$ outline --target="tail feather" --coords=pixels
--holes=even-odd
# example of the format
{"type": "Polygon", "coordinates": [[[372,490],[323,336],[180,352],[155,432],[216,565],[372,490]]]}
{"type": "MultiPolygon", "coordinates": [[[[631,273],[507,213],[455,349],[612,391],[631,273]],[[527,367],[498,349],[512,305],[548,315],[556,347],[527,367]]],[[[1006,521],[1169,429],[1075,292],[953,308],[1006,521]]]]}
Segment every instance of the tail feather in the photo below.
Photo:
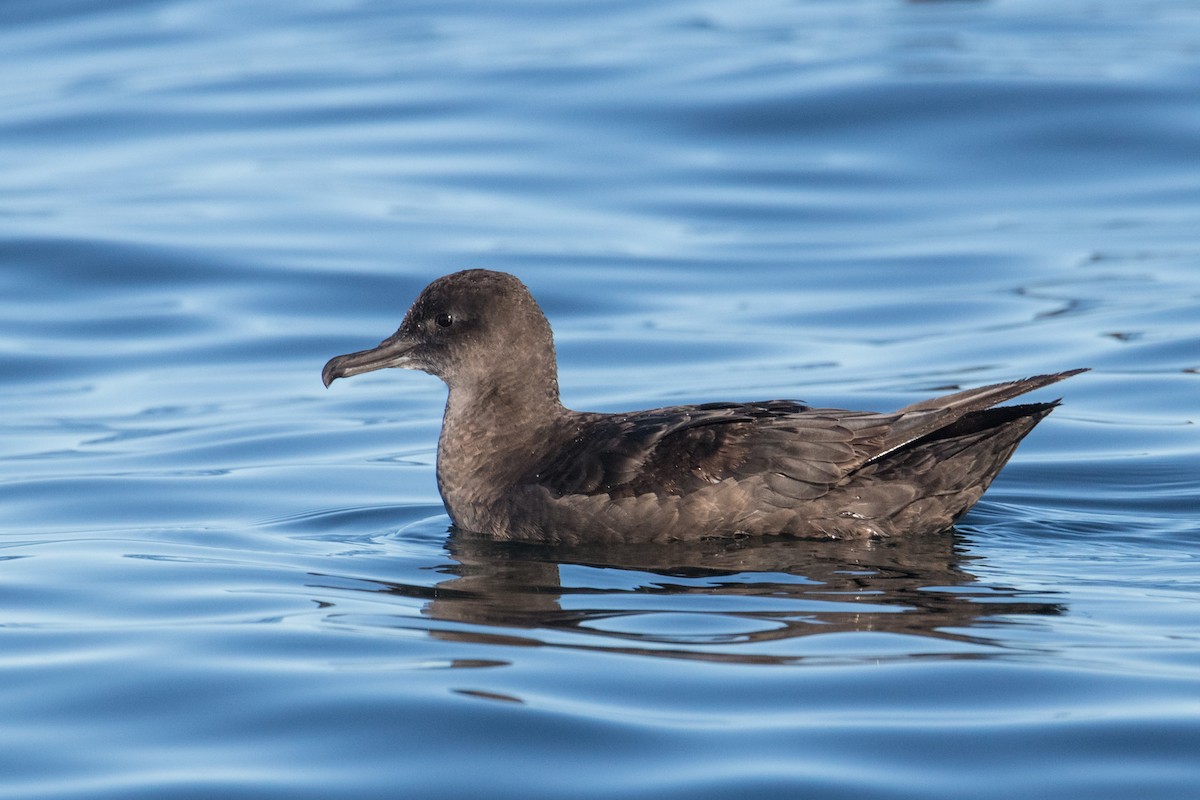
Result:
{"type": "Polygon", "coordinates": [[[984,409],[966,414],[953,423],[895,450],[866,467],[854,483],[856,501],[869,511],[876,529],[883,532],[898,532],[921,528],[932,530],[949,527],[976,503],[1011,457],[1020,441],[1059,404],[1055,401],[984,409]]]}
{"type": "Polygon", "coordinates": [[[987,408],[967,413],[954,422],[936,430],[918,440],[911,442],[910,447],[931,442],[956,438],[993,429],[999,429],[1017,421],[1028,419],[1029,430],[1061,403],[1060,399],[1043,403],[1034,403],[987,408]]]}
{"type": "Polygon", "coordinates": [[[899,413],[899,418],[890,430],[882,451],[868,461],[876,461],[901,448],[905,447],[942,429],[953,426],[960,420],[1010,399],[1057,382],[1088,370],[1078,369],[1057,373],[1033,376],[1025,379],[979,387],[922,401],[903,408],[899,413]]]}

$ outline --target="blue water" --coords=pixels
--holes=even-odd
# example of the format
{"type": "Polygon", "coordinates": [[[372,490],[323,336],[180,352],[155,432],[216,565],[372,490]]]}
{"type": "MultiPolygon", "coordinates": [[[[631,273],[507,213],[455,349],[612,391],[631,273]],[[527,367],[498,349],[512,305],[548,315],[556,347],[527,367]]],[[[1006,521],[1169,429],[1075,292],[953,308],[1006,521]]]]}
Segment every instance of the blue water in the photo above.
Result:
{"type": "Polygon", "coordinates": [[[155,0],[9,0],[0,13],[0,794],[23,798],[1200,798],[1200,47],[1200,7],[1190,0],[553,3],[155,0]],[[1038,395],[1064,398],[956,532],[882,544],[797,542],[594,550],[489,545],[451,532],[432,475],[444,388],[426,374],[387,371],[321,387],[325,359],[379,342],[430,278],[470,265],[510,270],[529,283],[557,330],[565,401],[574,408],[616,410],[692,401],[792,397],[823,405],[888,410],[948,389],[1080,366],[1095,369],[1038,395]]]}

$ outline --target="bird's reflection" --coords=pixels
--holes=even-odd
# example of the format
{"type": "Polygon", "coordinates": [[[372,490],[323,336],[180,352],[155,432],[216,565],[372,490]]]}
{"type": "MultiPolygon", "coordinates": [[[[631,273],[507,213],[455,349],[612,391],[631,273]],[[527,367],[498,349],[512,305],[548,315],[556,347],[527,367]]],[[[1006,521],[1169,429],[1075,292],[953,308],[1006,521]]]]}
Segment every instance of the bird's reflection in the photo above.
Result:
{"type": "Polygon", "coordinates": [[[875,631],[973,643],[994,643],[977,627],[1000,616],[1059,614],[1062,606],[1010,588],[983,583],[967,569],[970,561],[955,530],[886,541],[807,541],[783,538],[703,541],[684,544],[589,548],[503,543],[452,530],[445,546],[452,562],[439,569],[448,577],[431,588],[375,583],[377,590],[426,599],[424,614],[436,620],[461,624],[437,628],[432,635],[457,641],[539,645],[552,638],[559,645],[694,659],[757,662],[793,661],[758,644],[823,633],[875,631]],[[678,624],[700,617],[702,625],[678,624]],[[563,633],[573,634],[570,644],[562,642],[563,633]]]}

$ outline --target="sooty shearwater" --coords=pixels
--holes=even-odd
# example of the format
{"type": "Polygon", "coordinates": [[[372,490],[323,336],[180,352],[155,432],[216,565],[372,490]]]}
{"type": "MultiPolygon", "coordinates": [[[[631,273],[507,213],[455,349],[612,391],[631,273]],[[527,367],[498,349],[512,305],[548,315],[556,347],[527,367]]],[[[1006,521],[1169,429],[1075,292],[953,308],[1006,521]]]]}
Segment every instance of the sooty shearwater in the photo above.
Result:
{"type": "Polygon", "coordinates": [[[889,413],[814,408],[789,400],[680,406],[617,414],[572,411],[561,405],[552,332],[547,319],[523,283],[512,275],[488,270],[468,270],[438,278],[421,292],[395,333],[374,348],[335,357],[324,366],[323,383],[383,368],[414,368],[440,377],[449,389],[437,454],[437,481],[451,520],[458,528],[500,539],[539,542],[654,542],[726,536],[780,534],[824,538],[888,536],[948,528],[979,499],[1022,439],[1059,401],[995,407],[999,403],[1084,371],[1074,370],[981,387],[922,401],[889,413]]]}

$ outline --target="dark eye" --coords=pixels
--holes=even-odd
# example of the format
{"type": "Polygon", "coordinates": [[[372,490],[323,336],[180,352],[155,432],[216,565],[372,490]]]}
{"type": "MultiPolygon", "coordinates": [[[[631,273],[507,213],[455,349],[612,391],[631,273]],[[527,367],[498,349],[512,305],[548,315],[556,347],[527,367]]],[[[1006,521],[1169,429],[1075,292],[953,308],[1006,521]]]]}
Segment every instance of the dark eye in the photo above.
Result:
{"type": "Polygon", "coordinates": [[[448,328],[453,324],[454,318],[450,313],[442,312],[435,317],[435,321],[438,327],[443,328],[448,328]]]}

